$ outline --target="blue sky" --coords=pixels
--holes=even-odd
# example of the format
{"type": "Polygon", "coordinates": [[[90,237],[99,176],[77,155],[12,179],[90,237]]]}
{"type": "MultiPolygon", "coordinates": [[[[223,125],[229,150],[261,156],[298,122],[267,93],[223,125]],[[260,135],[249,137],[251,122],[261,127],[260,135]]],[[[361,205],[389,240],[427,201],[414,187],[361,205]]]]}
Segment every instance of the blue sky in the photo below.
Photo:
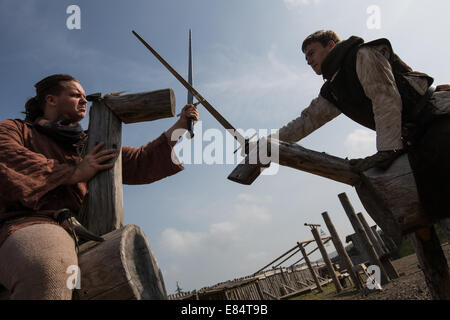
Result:
{"type": "MultiPolygon", "coordinates": [[[[177,71],[187,76],[188,30],[193,29],[194,83],[197,90],[237,128],[276,129],[295,118],[317,94],[323,81],[308,67],[300,50],[301,43],[306,36],[319,29],[333,29],[344,39],[354,34],[369,40],[384,37],[390,39],[394,49],[412,68],[434,76],[436,84],[448,82],[450,45],[445,41],[450,5],[449,1],[355,1],[305,0],[238,0],[66,1],[0,0],[0,21],[1,119],[20,118],[26,99],[34,95],[33,84],[49,74],[68,73],[78,78],[88,93],[121,91],[140,92],[173,87],[179,112],[186,102],[186,91],[132,35],[131,30],[137,30],[177,71]],[[81,10],[81,30],[69,30],[66,26],[67,6],[77,4],[81,10]],[[366,22],[372,15],[366,11],[371,4],[380,8],[380,29],[369,29],[366,22]]],[[[173,294],[177,280],[183,289],[192,290],[252,273],[300,241],[313,238],[308,228],[303,226],[304,222],[324,224],[320,214],[327,210],[342,239],[353,231],[336,195],[344,191],[348,194],[357,212],[366,214],[352,187],[289,168],[281,168],[276,176],[261,176],[252,186],[243,186],[225,179],[236,165],[186,164],[184,172],[149,185],[124,187],[125,224],[137,224],[145,232],[163,272],[168,292],[173,294]]],[[[375,153],[375,135],[344,117],[340,116],[299,143],[305,147],[342,157],[357,157],[375,153]]],[[[152,122],[124,125],[123,145],[140,146],[157,137],[176,120],[164,119],[152,122]]],[[[201,105],[199,109],[203,132],[212,128],[223,130],[201,105]]],[[[87,128],[88,118],[81,123],[87,128]]]]}

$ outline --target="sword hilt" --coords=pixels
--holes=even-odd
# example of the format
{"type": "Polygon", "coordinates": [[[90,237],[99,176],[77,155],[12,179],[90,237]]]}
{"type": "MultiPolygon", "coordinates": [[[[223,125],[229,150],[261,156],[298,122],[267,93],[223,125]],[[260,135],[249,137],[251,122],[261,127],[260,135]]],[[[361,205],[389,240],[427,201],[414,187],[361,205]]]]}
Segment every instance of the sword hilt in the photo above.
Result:
{"type": "Polygon", "coordinates": [[[194,137],[193,126],[194,119],[192,118],[188,118],[187,121],[187,127],[188,133],[189,133],[187,137],[191,139],[194,137]]]}
{"type": "MultiPolygon", "coordinates": [[[[190,139],[192,139],[194,136],[193,126],[194,124],[194,119],[192,118],[188,118],[187,121],[187,129],[189,134],[186,136],[190,139]]],[[[193,103],[194,106],[201,104],[201,101],[197,101],[199,102],[193,103]]]]}

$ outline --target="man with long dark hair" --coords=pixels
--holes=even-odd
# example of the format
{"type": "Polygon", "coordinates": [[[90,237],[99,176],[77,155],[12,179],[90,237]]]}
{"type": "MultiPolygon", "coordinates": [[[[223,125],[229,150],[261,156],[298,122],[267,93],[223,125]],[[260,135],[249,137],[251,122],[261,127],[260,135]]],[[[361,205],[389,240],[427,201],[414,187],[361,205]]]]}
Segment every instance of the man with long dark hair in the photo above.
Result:
{"type": "MultiPolygon", "coordinates": [[[[119,150],[110,149],[102,151],[103,143],[99,144],[86,154],[83,150],[87,142],[87,134],[83,131],[79,122],[86,116],[87,102],[84,90],[79,81],[70,75],[58,74],[47,77],[35,84],[36,96],[28,100],[25,107],[25,120],[5,120],[0,122],[0,283],[9,290],[11,299],[71,299],[72,291],[67,286],[67,267],[78,264],[74,240],[54,219],[54,213],[64,207],[77,214],[88,189],[86,183],[100,171],[112,168],[113,163],[107,163],[118,155],[119,150]]],[[[194,105],[185,105],[177,122],[158,138],[139,148],[122,146],[123,184],[144,184],[153,182],[183,170],[182,165],[172,162],[172,148],[178,139],[172,139],[173,131],[180,129],[179,134],[186,130],[188,117],[198,121],[198,113],[194,105]]]]}

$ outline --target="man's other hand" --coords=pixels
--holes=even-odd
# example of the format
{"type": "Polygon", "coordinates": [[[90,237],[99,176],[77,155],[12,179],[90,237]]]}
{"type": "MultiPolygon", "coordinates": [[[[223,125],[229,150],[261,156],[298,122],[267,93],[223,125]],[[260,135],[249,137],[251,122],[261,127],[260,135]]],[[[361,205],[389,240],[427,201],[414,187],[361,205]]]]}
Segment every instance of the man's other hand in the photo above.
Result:
{"type": "Polygon", "coordinates": [[[371,168],[376,167],[385,170],[391,165],[393,161],[403,153],[402,150],[389,150],[387,151],[379,151],[375,154],[371,156],[364,158],[353,159],[349,160],[352,170],[359,173],[367,170],[371,168]]]}
{"type": "Polygon", "coordinates": [[[76,167],[74,173],[69,179],[68,184],[75,184],[79,182],[86,182],[93,178],[99,171],[101,171],[112,168],[114,166],[114,162],[110,163],[104,163],[110,160],[115,158],[117,155],[117,149],[111,149],[100,151],[100,150],[105,143],[101,142],[92,149],[81,161],[76,167]]]}

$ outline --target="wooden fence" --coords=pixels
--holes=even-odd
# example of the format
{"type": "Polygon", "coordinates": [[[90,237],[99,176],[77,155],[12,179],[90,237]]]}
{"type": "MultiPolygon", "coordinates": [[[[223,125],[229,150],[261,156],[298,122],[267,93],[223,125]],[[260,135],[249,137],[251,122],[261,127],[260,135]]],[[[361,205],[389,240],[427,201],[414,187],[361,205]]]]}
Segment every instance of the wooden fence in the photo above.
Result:
{"type": "MultiPolygon", "coordinates": [[[[195,291],[178,293],[174,294],[168,296],[169,300],[272,300],[285,299],[315,289],[316,285],[312,276],[305,264],[288,268],[279,268],[263,272],[253,276],[249,276],[221,283],[195,291]]],[[[324,266],[324,263],[313,263],[313,267],[318,275],[319,273],[318,269],[324,266]]],[[[319,277],[321,284],[330,283],[331,279],[319,277]]]]}

